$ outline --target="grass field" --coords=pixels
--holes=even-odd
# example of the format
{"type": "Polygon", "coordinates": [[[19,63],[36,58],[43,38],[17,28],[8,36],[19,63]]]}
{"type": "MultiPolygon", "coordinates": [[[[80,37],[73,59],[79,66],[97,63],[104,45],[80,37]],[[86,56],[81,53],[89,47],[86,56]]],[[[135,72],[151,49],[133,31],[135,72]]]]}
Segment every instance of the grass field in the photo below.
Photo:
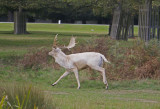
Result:
{"type": "MultiPolygon", "coordinates": [[[[29,68],[25,70],[21,65],[17,64],[17,59],[23,58],[26,53],[30,52],[34,52],[38,49],[46,48],[50,50],[52,45],[54,34],[59,34],[58,38],[59,40],[59,44],[67,44],[71,36],[77,36],[78,44],[88,43],[88,40],[92,40],[98,37],[106,37],[108,33],[108,26],[102,25],[74,25],[64,24],[60,25],[56,24],[27,24],[27,29],[30,34],[22,35],[13,35],[13,23],[0,23],[0,84],[31,84],[34,86],[38,87],[47,94],[53,97],[53,102],[57,109],[160,109],[160,80],[146,79],[127,80],[117,81],[108,79],[109,85],[109,90],[104,90],[104,86],[101,79],[93,80],[87,79],[92,75],[86,70],[80,72],[81,89],[79,90],[76,89],[77,85],[76,80],[73,73],[58,83],[55,87],[51,87],[51,85],[55,80],[59,78],[64,71],[64,69],[62,68],[55,69],[51,66],[47,66],[42,68],[36,69],[29,68]]],[[[133,39],[129,39],[129,42],[123,42],[122,46],[131,45],[133,39]]],[[[137,27],[135,27],[135,33],[138,34],[137,27]]],[[[98,72],[93,76],[101,76],[98,72]]],[[[49,60],[54,61],[50,56],[49,60]]]]}

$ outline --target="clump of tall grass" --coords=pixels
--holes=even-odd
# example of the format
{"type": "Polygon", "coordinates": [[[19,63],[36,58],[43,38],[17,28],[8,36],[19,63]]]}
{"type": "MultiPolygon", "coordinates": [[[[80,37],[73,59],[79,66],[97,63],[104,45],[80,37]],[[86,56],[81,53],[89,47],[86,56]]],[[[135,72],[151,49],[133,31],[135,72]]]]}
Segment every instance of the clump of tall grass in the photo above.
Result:
{"type": "Polygon", "coordinates": [[[7,85],[0,85],[0,98],[1,102],[0,103],[0,109],[53,109],[55,108],[53,102],[52,98],[44,92],[38,88],[32,86],[24,85],[17,85],[13,84],[9,85],[9,84],[7,85]]]}

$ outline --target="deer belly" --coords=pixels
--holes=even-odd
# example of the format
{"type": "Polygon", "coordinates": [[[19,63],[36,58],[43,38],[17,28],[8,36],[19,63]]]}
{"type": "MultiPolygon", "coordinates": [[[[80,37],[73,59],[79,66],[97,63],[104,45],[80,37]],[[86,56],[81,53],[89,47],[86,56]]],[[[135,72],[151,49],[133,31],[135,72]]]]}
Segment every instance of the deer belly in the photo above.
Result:
{"type": "Polygon", "coordinates": [[[79,69],[83,69],[87,67],[86,61],[78,61],[73,64],[79,69]]]}

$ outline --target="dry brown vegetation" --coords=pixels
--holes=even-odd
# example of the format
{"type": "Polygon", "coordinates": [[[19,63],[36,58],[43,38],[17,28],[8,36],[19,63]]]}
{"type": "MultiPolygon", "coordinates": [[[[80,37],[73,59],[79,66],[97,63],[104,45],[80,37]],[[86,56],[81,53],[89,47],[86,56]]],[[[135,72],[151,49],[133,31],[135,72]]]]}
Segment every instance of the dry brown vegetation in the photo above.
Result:
{"type": "MultiPolygon", "coordinates": [[[[110,80],[114,80],[135,79],[150,78],[159,79],[160,77],[160,52],[159,45],[156,41],[151,41],[147,46],[142,42],[141,41],[137,41],[137,39],[133,39],[133,41],[130,41],[131,44],[128,42],[111,40],[110,38],[100,38],[95,40],[90,41],[86,44],[80,44],[75,47],[75,48],[71,50],[73,51],[63,50],[66,54],[84,52],[94,51],[95,52],[99,52],[105,55],[106,57],[111,63],[110,65],[108,64],[105,65],[107,75],[110,80]]],[[[54,66],[55,70],[57,68],[61,68],[56,64],[52,58],[48,56],[48,54],[49,50],[45,49],[42,49],[35,52],[32,52],[25,55],[21,62],[24,67],[25,68],[29,68],[36,69],[43,68],[47,66],[54,66]]],[[[99,77],[96,78],[94,77],[90,79],[98,79],[99,77]]]]}
{"type": "Polygon", "coordinates": [[[24,55],[24,57],[20,62],[26,70],[28,68],[36,69],[43,68],[41,67],[46,67],[48,64],[47,65],[48,61],[48,52],[50,52],[46,49],[42,49],[40,50],[36,50],[36,52],[30,52],[24,55]]]}

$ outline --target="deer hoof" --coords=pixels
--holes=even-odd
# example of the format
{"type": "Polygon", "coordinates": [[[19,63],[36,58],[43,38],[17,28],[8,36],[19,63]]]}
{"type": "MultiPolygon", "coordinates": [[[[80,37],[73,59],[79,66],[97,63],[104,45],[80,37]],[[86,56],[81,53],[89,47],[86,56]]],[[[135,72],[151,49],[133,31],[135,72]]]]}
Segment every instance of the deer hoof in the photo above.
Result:
{"type": "Polygon", "coordinates": [[[77,87],[78,91],[80,88],[81,87],[77,87]]]}
{"type": "Polygon", "coordinates": [[[108,86],[107,85],[105,89],[108,90],[108,86]]]}
{"type": "Polygon", "coordinates": [[[52,86],[55,86],[57,84],[52,84],[52,86]]]}

